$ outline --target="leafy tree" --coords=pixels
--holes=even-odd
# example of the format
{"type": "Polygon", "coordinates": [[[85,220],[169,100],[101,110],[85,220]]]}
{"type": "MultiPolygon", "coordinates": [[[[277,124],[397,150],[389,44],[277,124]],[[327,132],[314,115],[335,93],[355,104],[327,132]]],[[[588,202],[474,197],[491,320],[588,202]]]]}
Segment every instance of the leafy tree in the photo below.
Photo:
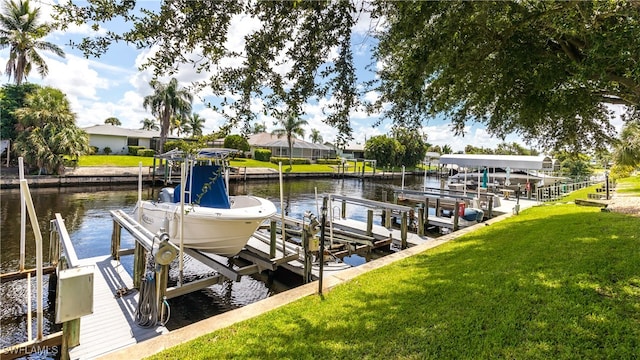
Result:
{"type": "Polygon", "coordinates": [[[503,142],[498,145],[494,152],[495,154],[508,155],[538,155],[539,153],[534,150],[530,150],[524,147],[516,142],[509,143],[503,142]]]}
{"type": "Polygon", "coordinates": [[[188,116],[185,120],[183,127],[186,133],[189,133],[194,136],[202,136],[205,119],[200,116],[200,115],[196,113],[192,113],[192,114],[188,116]]]}
{"type": "Polygon", "coordinates": [[[236,134],[232,134],[225,137],[224,142],[224,147],[226,148],[237,149],[242,151],[246,151],[250,150],[250,146],[247,140],[247,139],[240,135],[236,134]]]}
{"type": "Polygon", "coordinates": [[[568,157],[563,161],[561,163],[561,170],[564,175],[571,177],[578,180],[582,180],[588,178],[593,172],[588,162],[586,155],[582,155],[578,156],[574,156],[568,157]]]}
{"type": "Polygon", "coordinates": [[[420,133],[418,131],[405,128],[397,128],[393,130],[393,137],[402,145],[401,152],[397,156],[399,163],[408,167],[413,167],[421,163],[425,157],[427,148],[420,133]]]}
{"type": "Polygon", "coordinates": [[[23,107],[26,95],[33,92],[41,87],[39,85],[26,83],[21,85],[5,84],[0,90],[0,139],[5,139],[14,140],[17,135],[15,128],[18,121],[14,115],[14,110],[23,107]]]}
{"type": "Polygon", "coordinates": [[[311,131],[310,138],[311,142],[315,144],[321,144],[323,141],[323,139],[321,135],[320,134],[319,130],[315,129],[312,129],[311,131]]]}
{"type": "Polygon", "coordinates": [[[144,119],[140,121],[142,124],[142,130],[146,130],[150,131],[155,130],[155,131],[159,130],[159,127],[157,123],[154,119],[144,118],[146,119],[144,119]]]}
{"type": "Polygon", "coordinates": [[[381,71],[378,89],[382,95],[378,104],[391,103],[385,115],[406,126],[418,127],[424,119],[442,112],[451,118],[456,134],[462,134],[467,122],[475,121],[485,124],[491,133],[500,137],[513,132],[519,133],[527,140],[536,140],[547,148],[568,145],[575,148],[595,148],[614,138],[614,129],[610,123],[610,114],[605,104],[623,104],[635,110],[640,102],[640,74],[637,70],[637,53],[631,49],[640,49],[640,8],[635,1],[532,1],[513,2],[463,1],[458,2],[376,1],[376,12],[387,19],[386,30],[381,33],[375,57],[385,62],[385,68],[381,71]]]}
{"type": "Polygon", "coordinates": [[[465,148],[464,153],[467,154],[493,154],[494,152],[492,149],[488,148],[481,147],[477,147],[470,145],[466,145],[465,148]]]}
{"type": "Polygon", "coordinates": [[[442,147],[442,154],[452,154],[453,152],[453,151],[450,145],[447,144],[442,147]]]}
{"type": "Polygon", "coordinates": [[[152,67],[157,75],[174,73],[181,64],[193,64],[199,72],[220,68],[207,81],[196,85],[210,87],[214,94],[222,98],[228,93],[238,94],[211,105],[226,116],[231,126],[240,121],[250,123],[257,116],[251,109],[251,100],[257,96],[263,100],[267,109],[276,109],[281,105],[298,114],[308,100],[328,96],[333,100],[323,109],[327,115],[324,121],[338,130],[338,143],[344,143],[352,137],[349,112],[361,105],[358,96],[356,71],[352,51],[352,28],[357,18],[356,14],[362,7],[349,0],[329,1],[258,1],[254,2],[177,0],[162,3],[159,10],[146,12],[141,15],[134,9],[136,2],[109,0],[98,3],[90,2],[84,7],[72,2],[54,6],[59,12],[58,19],[63,30],[68,24],[114,21],[119,17],[131,24],[129,31],[84,39],[78,46],[88,55],[100,56],[113,41],[124,41],[142,48],[157,45],[157,50],[142,67],[152,67]],[[236,15],[246,15],[260,20],[261,27],[245,35],[245,49],[239,52],[225,48],[231,24],[236,15]],[[232,108],[233,116],[224,113],[224,108],[232,108]],[[235,61],[220,63],[222,58],[230,58],[235,61]],[[194,53],[199,59],[195,62],[189,53],[194,53]]]}
{"type": "Polygon", "coordinates": [[[367,140],[365,144],[365,158],[370,159],[375,159],[378,165],[383,167],[388,166],[393,166],[397,164],[397,156],[402,150],[402,145],[397,140],[386,135],[378,135],[367,140]]]}
{"type": "Polygon", "coordinates": [[[616,165],[625,166],[636,167],[640,166],[640,121],[637,120],[626,123],[623,128],[620,136],[620,140],[616,145],[614,152],[614,157],[616,165]]]}
{"type": "Polygon", "coordinates": [[[41,174],[44,169],[47,173],[58,174],[64,172],[65,156],[77,160],[82,155],[90,151],[87,134],[75,125],[75,114],[71,111],[68,100],[62,92],[53,88],[47,87],[36,90],[25,98],[25,107],[15,110],[15,115],[19,121],[18,126],[19,134],[15,142],[15,148],[18,155],[24,157],[26,163],[30,166],[38,166],[41,174]]]}
{"type": "Polygon", "coordinates": [[[283,127],[275,129],[271,132],[279,137],[286,136],[288,145],[289,153],[289,160],[290,170],[292,167],[292,152],[293,144],[295,140],[295,135],[299,135],[300,137],[304,137],[304,131],[303,127],[309,123],[306,120],[300,119],[291,112],[286,112],[281,114],[281,116],[278,120],[278,123],[283,127]]]}
{"type": "Polygon", "coordinates": [[[51,26],[39,23],[40,13],[40,8],[31,8],[28,0],[22,0],[14,1],[4,0],[2,4],[2,12],[0,16],[0,49],[9,48],[9,58],[6,65],[6,72],[9,78],[13,77],[16,85],[20,85],[30,73],[33,66],[37,68],[39,74],[44,78],[48,73],[48,66],[37,50],[49,51],[63,58],[65,57],[63,50],[56,45],[45,41],[39,40],[49,34],[52,30],[51,26]]]}
{"type": "Polygon", "coordinates": [[[115,117],[110,117],[106,119],[105,119],[104,123],[107,124],[115,126],[120,126],[122,125],[121,121],[117,118],[115,117]]]}
{"type": "Polygon", "coordinates": [[[261,132],[266,132],[266,125],[263,123],[255,123],[253,127],[252,132],[254,134],[263,133],[261,132]]]}
{"type": "Polygon", "coordinates": [[[172,78],[168,84],[164,84],[155,79],[151,80],[150,84],[153,89],[154,93],[144,97],[143,104],[145,109],[149,108],[153,114],[160,120],[160,140],[157,145],[158,147],[156,150],[161,153],[167,138],[167,134],[171,124],[171,118],[175,115],[185,115],[191,112],[191,104],[194,97],[186,90],[178,87],[177,79],[172,78]]]}

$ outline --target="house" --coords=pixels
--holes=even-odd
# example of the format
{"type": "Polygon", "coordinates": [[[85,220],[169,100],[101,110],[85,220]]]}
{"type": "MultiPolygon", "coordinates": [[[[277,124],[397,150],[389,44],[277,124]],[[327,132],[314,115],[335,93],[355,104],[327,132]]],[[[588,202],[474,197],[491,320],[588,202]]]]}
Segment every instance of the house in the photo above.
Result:
{"type": "MultiPolygon", "coordinates": [[[[277,157],[289,157],[289,145],[286,136],[279,136],[264,132],[261,133],[249,135],[248,142],[251,148],[252,157],[256,149],[267,149],[271,151],[272,156],[277,157]]],[[[293,140],[292,149],[292,157],[297,158],[307,158],[313,160],[321,158],[335,158],[335,151],[331,147],[321,144],[315,144],[297,138],[293,140]]]]}
{"type": "Polygon", "coordinates": [[[90,126],[82,129],[89,135],[89,145],[94,146],[98,148],[98,153],[104,153],[104,148],[108,146],[113,154],[128,154],[128,146],[142,146],[146,148],[155,149],[157,139],[160,137],[160,131],[153,131],[134,129],[128,129],[112,125],[105,124],[90,126]]]}
{"type": "Polygon", "coordinates": [[[363,144],[350,142],[350,143],[346,144],[343,148],[339,148],[334,145],[330,145],[337,150],[335,150],[338,156],[345,159],[364,159],[364,154],[365,150],[363,144]]]}

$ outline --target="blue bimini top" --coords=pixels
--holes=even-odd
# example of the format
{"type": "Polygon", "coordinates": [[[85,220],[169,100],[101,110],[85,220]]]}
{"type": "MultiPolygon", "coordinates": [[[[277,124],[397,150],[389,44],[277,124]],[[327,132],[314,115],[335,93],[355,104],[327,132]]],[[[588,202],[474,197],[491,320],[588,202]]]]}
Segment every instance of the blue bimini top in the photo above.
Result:
{"type": "MultiPolygon", "coordinates": [[[[205,207],[230,209],[230,204],[220,166],[214,165],[205,165],[201,166],[197,165],[193,167],[192,172],[188,174],[186,182],[187,191],[189,191],[189,186],[191,183],[191,202],[205,207]]],[[[180,202],[180,184],[174,189],[174,202],[180,202]]]]}

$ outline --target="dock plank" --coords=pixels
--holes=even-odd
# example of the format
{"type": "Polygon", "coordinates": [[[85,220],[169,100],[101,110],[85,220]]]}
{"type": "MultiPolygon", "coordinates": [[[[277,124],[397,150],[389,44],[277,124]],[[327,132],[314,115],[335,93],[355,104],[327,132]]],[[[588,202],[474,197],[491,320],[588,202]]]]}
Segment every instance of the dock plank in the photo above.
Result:
{"type": "Polygon", "coordinates": [[[94,299],[93,314],[83,317],[80,322],[80,344],[69,351],[70,359],[84,359],[95,358],[117,350],[168,332],[167,328],[159,326],[152,328],[142,328],[136,325],[134,321],[138,298],[137,290],[118,299],[114,295],[117,289],[126,286],[132,288],[132,279],[119,262],[114,261],[109,255],[81,260],[81,266],[94,266],[94,299]]]}

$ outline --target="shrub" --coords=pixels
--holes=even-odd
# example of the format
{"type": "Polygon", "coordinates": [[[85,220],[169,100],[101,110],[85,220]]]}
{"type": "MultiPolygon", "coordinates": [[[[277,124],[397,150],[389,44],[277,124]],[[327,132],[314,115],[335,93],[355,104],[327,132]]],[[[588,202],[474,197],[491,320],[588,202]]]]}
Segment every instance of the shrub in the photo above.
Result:
{"type": "Polygon", "coordinates": [[[254,156],[255,160],[268,162],[269,160],[270,162],[271,154],[272,154],[270,150],[266,149],[256,149],[254,152],[254,156]]]}
{"type": "MultiPolygon", "coordinates": [[[[307,158],[292,158],[291,161],[293,165],[311,164],[311,160],[307,158]]],[[[287,157],[271,157],[270,161],[273,163],[278,164],[278,162],[282,162],[283,165],[288,165],[289,163],[289,158],[287,157]]]]}
{"type": "Polygon", "coordinates": [[[137,155],[139,150],[146,148],[143,146],[128,146],[128,154],[131,155],[135,156],[137,155]]]}
{"type": "Polygon", "coordinates": [[[336,158],[334,159],[317,159],[316,162],[317,164],[334,165],[340,165],[342,164],[342,160],[340,158],[336,158]]]}
{"type": "Polygon", "coordinates": [[[112,149],[111,148],[107,146],[107,147],[104,148],[103,151],[104,154],[108,155],[112,153],[112,149]]]}
{"type": "Polygon", "coordinates": [[[155,151],[152,149],[142,149],[138,150],[137,156],[146,157],[152,157],[155,155],[155,151]]]}
{"type": "Polygon", "coordinates": [[[232,135],[228,135],[224,140],[224,145],[222,145],[226,148],[237,149],[242,151],[246,151],[250,150],[250,146],[246,138],[245,138],[240,135],[234,135],[236,134],[232,135]]]}
{"type": "Polygon", "coordinates": [[[96,146],[90,146],[89,156],[90,155],[94,155],[98,153],[99,152],[99,148],[96,146]]]}

